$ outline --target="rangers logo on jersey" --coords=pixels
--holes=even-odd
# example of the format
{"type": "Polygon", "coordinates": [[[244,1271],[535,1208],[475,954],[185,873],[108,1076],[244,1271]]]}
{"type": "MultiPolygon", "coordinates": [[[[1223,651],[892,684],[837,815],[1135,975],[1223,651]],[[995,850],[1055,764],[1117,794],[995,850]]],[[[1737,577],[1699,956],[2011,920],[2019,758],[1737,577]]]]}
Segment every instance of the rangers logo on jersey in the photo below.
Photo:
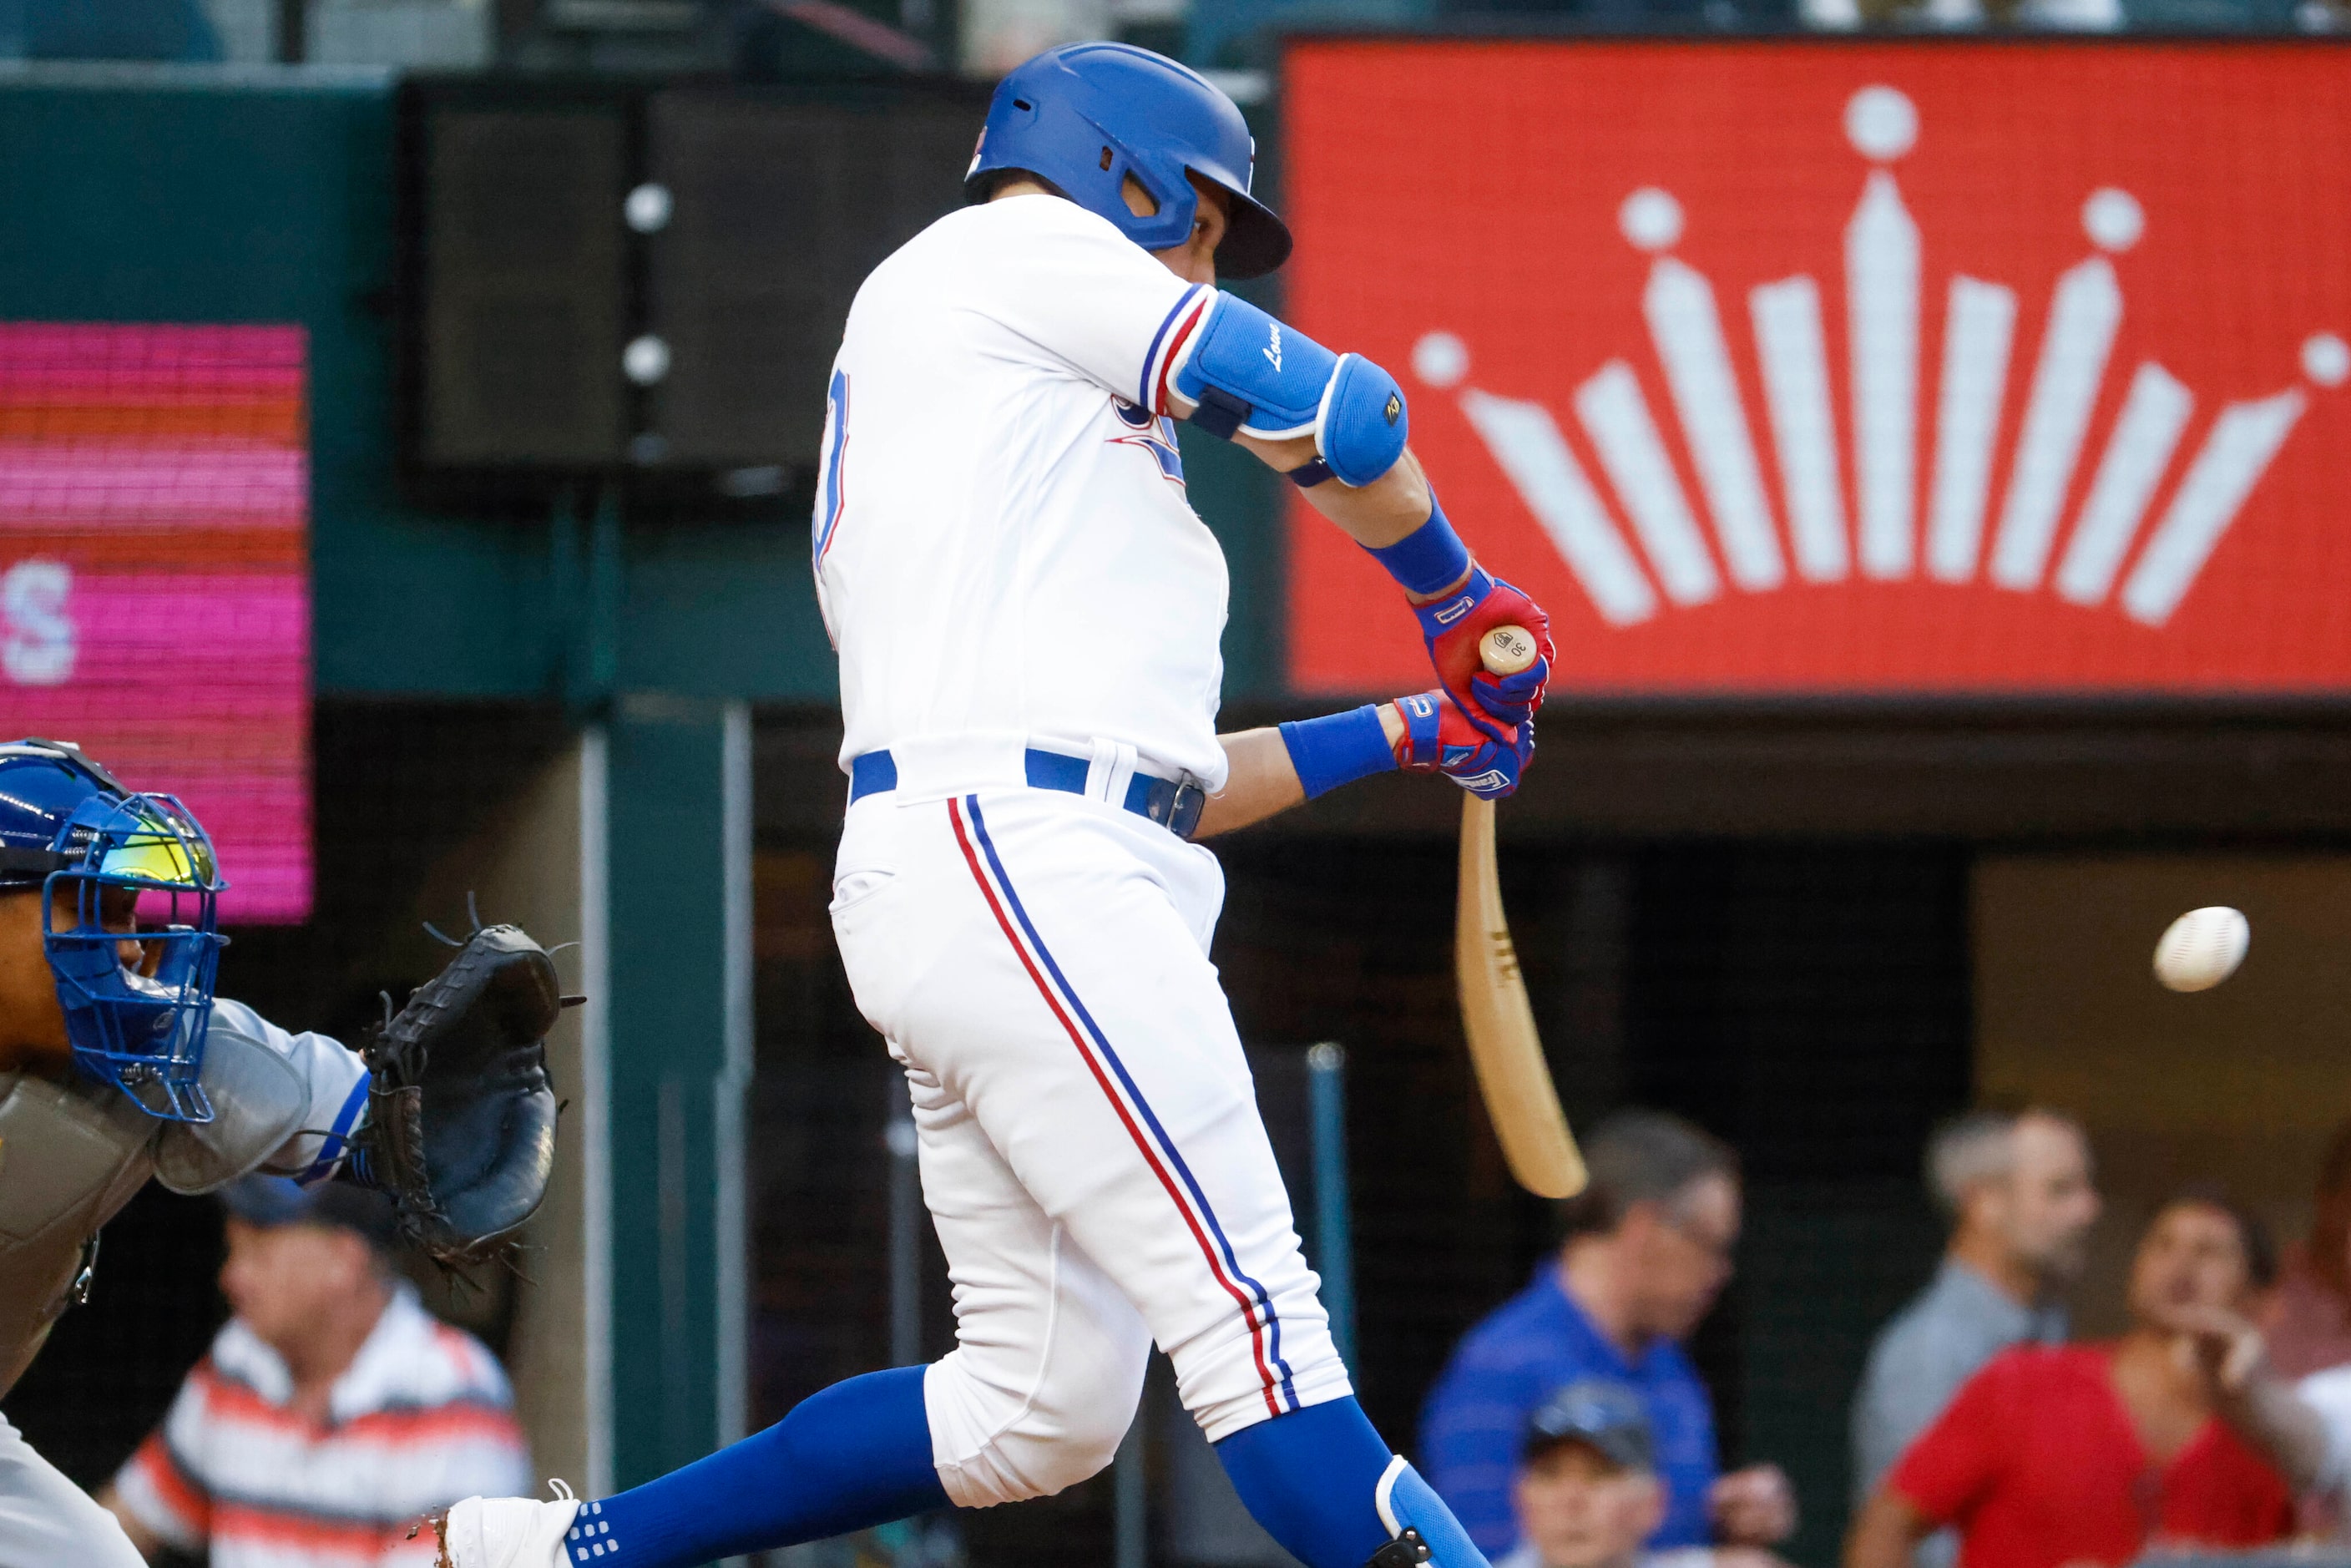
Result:
{"type": "Polygon", "coordinates": [[[1153,413],[1123,400],[1113,398],[1113,408],[1120,421],[1136,434],[1111,436],[1111,444],[1138,447],[1149,454],[1157,465],[1163,477],[1182,487],[1186,484],[1181,457],[1171,419],[1153,413]]]}

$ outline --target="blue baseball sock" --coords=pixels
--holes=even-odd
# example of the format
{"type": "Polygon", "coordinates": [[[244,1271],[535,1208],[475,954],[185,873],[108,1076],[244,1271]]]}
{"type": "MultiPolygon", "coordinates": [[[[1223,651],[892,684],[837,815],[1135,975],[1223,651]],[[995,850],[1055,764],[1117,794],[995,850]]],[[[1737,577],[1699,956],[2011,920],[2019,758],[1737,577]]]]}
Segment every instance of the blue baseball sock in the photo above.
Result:
{"type": "Polygon", "coordinates": [[[601,1568],[687,1568],[740,1553],[823,1539],[949,1505],[934,1469],[920,1366],[862,1375],[828,1387],[798,1405],[774,1426],[653,1481],[582,1507],[569,1547],[572,1563],[601,1568]]]}
{"type": "Polygon", "coordinates": [[[1352,1396],[1290,1412],[1246,1427],[1215,1445],[1219,1458],[1250,1515],[1284,1548],[1310,1568],[1360,1568],[1391,1538],[1376,1510],[1375,1489],[1393,1455],[1352,1396]]]}
{"type": "Polygon", "coordinates": [[[1430,1568],[1488,1568],[1485,1560],[1443,1503],[1413,1469],[1397,1460],[1351,1396],[1278,1416],[1245,1428],[1216,1445],[1219,1458],[1252,1517],[1284,1548],[1310,1568],[1361,1568],[1393,1538],[1378,1510],[1380,1487],[1392,1467],[1401,1471],[1390,1484],[1389,1504],[1403,1527],[1416,1529],[1432,1551],[1430,1568]]]}

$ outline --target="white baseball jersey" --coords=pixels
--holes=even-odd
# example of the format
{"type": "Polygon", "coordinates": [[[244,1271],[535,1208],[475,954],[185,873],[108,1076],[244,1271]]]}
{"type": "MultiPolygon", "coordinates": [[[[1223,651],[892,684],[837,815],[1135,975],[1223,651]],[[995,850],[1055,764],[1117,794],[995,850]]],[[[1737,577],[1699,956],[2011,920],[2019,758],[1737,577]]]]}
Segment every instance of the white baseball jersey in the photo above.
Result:
{"type": "MultiPolygon", "coordinates": [[[[964,208],[936,222],[880,265],[856,295],[831,380],[812,539],[819,597],[839,655],[846,733],[841,760],[887,747],[900,761],[902,787],[921,793],[908,761],[926,750],[1011,757],[1031,744],[1081,757],[1099,741],[1132,746],[1147,769],[1222,787],[1227,761],[1215,736],[1228,578],[1219,545],[1189,507],[1166,408],[1165,369],[1215,295],[1178,278],[1101,216],[1041,193],[964,208]]],[[[986,781],[966,768],[933,795],[986,781]]]]}
{"type": "Polygon", "coordinates": [[[1170,1354],[1182,1399],[1212,1439],[1350,1391],[1257,1108],[1239,1038],[1207,954],[1224,888],[1214,855],[1124,808],[1117,771],[1135,766],[1221,786],[1227,767],[1214,731],[1228,579],[1218,546],[1187,505],[1166,413],[1166,370],[1206,314],[1215,291],[1182,282],[1102,218],[1040,194],[969,207],[938,222],[876,269],[857,297],[835,368],[813,541],[820,592],[841,657],[847,762],[886,747],[897,780],[850,807],[836,867],[833,926],[857,1002],[908,1073],[923,1186],[954,1280],[958,1345],[925,1377],[934,1456],[949,1499],[972,1507],[1054,1492],[1107,1464],[1131,1422],[1152,1342],[1170,1354]],[[1030,745],[1091,759],[1084,795],[1028,785],[1020,755],[1030,745]]]}

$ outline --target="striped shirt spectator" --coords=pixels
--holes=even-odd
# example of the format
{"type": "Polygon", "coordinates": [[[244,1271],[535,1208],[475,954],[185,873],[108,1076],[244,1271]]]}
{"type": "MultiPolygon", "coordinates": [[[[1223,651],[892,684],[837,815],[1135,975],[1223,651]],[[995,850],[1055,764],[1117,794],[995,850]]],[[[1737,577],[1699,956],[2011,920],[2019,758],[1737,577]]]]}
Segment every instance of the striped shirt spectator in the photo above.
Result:
{"type": "Polygon", "coordinates": [[[230,1264],[223,1271],[233,1302],[244,1297],[261,1322],[248,1322],[242,1306],[184,1382],[166,1417],[118,1474],[105,1499],[149,1556],[167,1546],[209,1556],[210,1568],[430,1568],[436,1552],[432,1531],[406,1539],[420,1516],[472,1494],[516,1494],[530,1489],[529,1459],[502,1369],[479,1341],[433,1318],[406,1283],[380,1276],[364,1320],[329,1377],[313,1362],[308,1382],[296,1372],[304,1348],[291,1329],[266,1334],[270,1307],[249,1281],[237,1289],[239,1229],[267,1236],[234,1213],[230,1264]]]}

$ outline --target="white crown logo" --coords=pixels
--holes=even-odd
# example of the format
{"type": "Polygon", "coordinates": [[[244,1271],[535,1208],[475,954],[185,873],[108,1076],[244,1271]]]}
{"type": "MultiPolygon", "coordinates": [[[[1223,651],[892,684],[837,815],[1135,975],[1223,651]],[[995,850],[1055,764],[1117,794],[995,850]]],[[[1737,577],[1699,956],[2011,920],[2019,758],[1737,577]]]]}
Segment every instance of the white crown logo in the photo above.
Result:
{"type": "MultiPolygon", "coordinates": [[[[1914,105],[1892,87],[1868,86],[1850,99],[1843,120],[1848,141],[1874,164],[1844,235],[1855,527],[1849,530],[1817,281],[1804,274],[1752,287],[1748,305],[1795,572],[1807,582],[1912,579],[1918,571],[1917,463],[1931,451],[1923,555],[1928,578],[2032,593],[2046,585],[2075,606],[2118,605],[2135,622],[2160,627],[2180,604],[2307,405],[2300,386],[2220,408],[2120,586],[2114,588],[2189,425],[2196,400],[2180,382],[2152,360],[2137,365],[2067,530],[2062,530],[2125,305],[2109,255],[2130,249],[2145,227],[2138,201],[2112,186],[2090,193],[2081,216],[2095,252],[2056,280],[1985,560],[1985,532],[2018,308],[2014,288],[1955,273],[1949,279],[1930,447],[1920,420],[1921,235],[1889,168],[1917,140],[1914,105]]],[[[1613,359],[1574,390],[1573,408],[1648,566],[1646,571],[1544,405],[1468,386],[1469,350],[1452,332],[1430,331],[1415,344],[1411,364],[1423,383],[1458,392],[1458,406],[1608,623],[1648,621],[1663,598],[1685,608],[1719,598],[1722,576],[1632,366],[1613,359]]],[[[1624,200],[1618,224],[1627,241],[1655,257],[1642,298],[1644,316],[1727,575],[1740,591],[1770,591],[1788,580],[1781,537],[1711,282],[1669,253],[1683,231],[1683,209],[1667,191],[1644,187],[1624,200]]],[[[2313,384],[2334,388],[2351,376],[2351,345],[2324,331],[2301,345],[2301,370],[2313,384]]]]}

